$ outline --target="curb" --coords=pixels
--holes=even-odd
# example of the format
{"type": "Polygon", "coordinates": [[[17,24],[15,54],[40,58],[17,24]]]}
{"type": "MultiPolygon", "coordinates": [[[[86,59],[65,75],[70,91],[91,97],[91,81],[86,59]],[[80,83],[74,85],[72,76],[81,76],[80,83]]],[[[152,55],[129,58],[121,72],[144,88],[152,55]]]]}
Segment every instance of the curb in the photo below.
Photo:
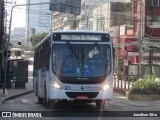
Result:
{"type": "Polygon", "coordinates": [[[131,100],[136,100],[147,101],[160,100],[160,95],[154,94],[150,95],[146,95],[132,94],[128,94],[127,98],[131,100]]]}
{"type": "Polygon", "coordinates": [[[128,93],[128,91],[123,89],[117,88],[113,88],[113,91],[117,93],[121,94],[127,97],[128,93]]]}
{"type": "Polygon", "coordinates": [[[143,101],[147,101],[160,100],[160,95],[152,94],[154,95],[145,95],[133,94],[129,93],[129,91],[123,89],[117,88],[113,88],[113,91],[117,93],[121,94],[126,97],[130,100],[136,100],[143,101]]]}
{"type": "Polygon", "coordinates": [[[3,98],[1,102],[0,103],[3,103],[7,101],[8,100],[16,98],[24,95],[29,94],[33,92],[33,90],[30,90],[28,91],[14,95],[7,97],[3,98]]]}

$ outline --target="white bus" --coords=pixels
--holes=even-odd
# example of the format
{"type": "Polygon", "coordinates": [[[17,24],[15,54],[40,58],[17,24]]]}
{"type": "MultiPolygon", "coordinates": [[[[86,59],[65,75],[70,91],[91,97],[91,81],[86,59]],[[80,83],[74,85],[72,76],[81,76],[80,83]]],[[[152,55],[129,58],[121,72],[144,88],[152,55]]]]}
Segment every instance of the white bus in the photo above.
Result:
{"type": "Polygon", "coordinates": [[[113,95],[113,48],[111,39],[109,33],[103,32],[98,32],[86,30],[71,30],[67,31],[59,31],[53,32],[46,37],[36,46],[35,51],[34,58],[34,62],[33,81],[34,93],[38,98],[38,102],[42,104],[44,100],[48,108],[50,105],[51,101],[72,101],[79,102],[77,101],[90,102],[95,102],[98,109],[103,109],[105,105],[105,100],[111,100],[113,95]]]}

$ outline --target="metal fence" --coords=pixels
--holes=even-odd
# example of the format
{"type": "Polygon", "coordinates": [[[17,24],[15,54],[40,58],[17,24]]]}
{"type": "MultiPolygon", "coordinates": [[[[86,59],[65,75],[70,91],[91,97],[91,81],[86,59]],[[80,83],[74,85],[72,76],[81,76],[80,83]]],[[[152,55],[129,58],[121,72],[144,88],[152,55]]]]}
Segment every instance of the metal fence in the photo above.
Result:
{"type": "Polygon", "coordinates": [[[143,65],[143,75],[148,74],[154,75],[158,78],[160,78],[160,65],[143,65]]]}
{"type": "Polygon", "coordinates": [[[122,71],[123,70],[119,70],[119,74],[115,73],[114,74],[114,87],[117,88],[126,89],[130,89],[132,87],[132,83],[139,80],[140,77],[141,79],[144,75],[148,74],[157,76],[156,77],[156,80],[157,78],[160,82],[160,65],[150,64],[142,64],[140,68],[141,68],[140,76],[138,72],[139,71],[138,64],[128,64],[130,65],[123,67],[126,68],[122,71]]]}

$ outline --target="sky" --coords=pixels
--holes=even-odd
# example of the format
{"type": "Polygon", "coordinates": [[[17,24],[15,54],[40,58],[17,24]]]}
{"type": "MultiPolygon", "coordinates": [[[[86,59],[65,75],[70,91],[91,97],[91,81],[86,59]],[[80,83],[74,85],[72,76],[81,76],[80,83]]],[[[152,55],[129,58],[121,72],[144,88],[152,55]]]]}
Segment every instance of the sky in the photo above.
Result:
{"type": "MultiPolygon", "coordinates": [[[[15,7],[13,12],[12,15],[13,15],[12,20],[12,29],[14,29],[14,27],[25,27],[25,8],[26,10],[25,6],[20,6],[22,7],[15,7]]],[[[12,1],[16,1],[17,6],[19,4],[26,4],[26,0],[14,0],[12,1]]]]}

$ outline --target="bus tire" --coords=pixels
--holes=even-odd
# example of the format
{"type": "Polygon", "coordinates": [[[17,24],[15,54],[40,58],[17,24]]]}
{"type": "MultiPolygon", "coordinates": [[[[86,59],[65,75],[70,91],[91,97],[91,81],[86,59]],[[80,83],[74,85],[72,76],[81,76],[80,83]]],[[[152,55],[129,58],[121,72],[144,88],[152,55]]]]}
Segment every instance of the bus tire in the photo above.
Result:
{"type": "Polygon", "coordinates": [[[51,102],[47,97],[47,93],[46,82],[45,84],[45,106],[48,108],[50,108],[51,102]]]}
{"type": "Polygon", "coordinates": [[[38,97],[38,103],[41,104],[43,103],[44,99],[45,98],[42,98],[38,97]]]}
{"type": "Polygon", "coordinates": [[[103,110],[105,106],[105,100],[96,100],[96,106],[98,110],[103,110]]]}

